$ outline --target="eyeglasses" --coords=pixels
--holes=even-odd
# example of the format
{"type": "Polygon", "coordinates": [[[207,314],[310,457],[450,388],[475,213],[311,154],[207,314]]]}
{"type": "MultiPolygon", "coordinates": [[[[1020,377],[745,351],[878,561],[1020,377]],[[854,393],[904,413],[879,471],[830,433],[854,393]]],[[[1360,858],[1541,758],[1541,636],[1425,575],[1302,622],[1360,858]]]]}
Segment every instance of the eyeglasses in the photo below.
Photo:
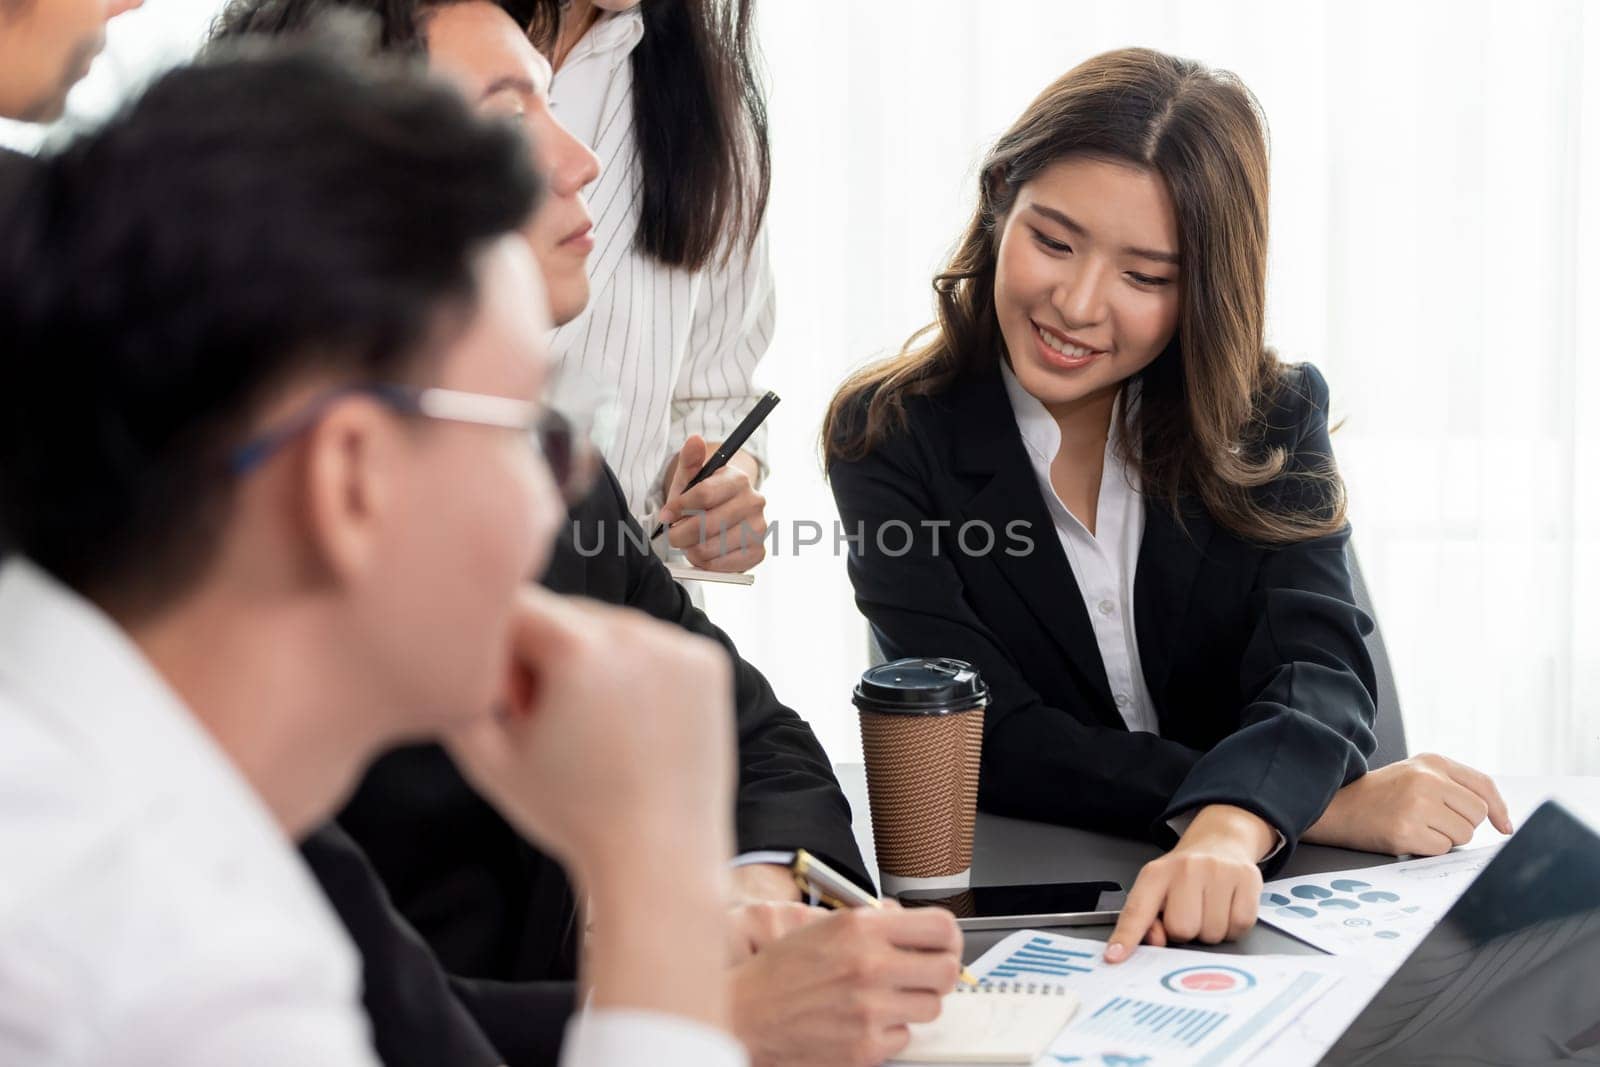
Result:
{"type": "Polygon", "coordinates": [[[311,400],[303,409],[280,425],[239,446],[230,457],[229,471],[236,476],[247,475],[301,434],[311,429],[335,402],[351,396],[369,396],[400,414],[443,421],[522,431],[543,458],[565,501],[570,505],[582,500],[593,485],[600,466],[599,455],[591,441],[586,419],[550,407],[511,398],[436,387],[426,387],[389,383],[359,383],[333,388],[311,400]]]}

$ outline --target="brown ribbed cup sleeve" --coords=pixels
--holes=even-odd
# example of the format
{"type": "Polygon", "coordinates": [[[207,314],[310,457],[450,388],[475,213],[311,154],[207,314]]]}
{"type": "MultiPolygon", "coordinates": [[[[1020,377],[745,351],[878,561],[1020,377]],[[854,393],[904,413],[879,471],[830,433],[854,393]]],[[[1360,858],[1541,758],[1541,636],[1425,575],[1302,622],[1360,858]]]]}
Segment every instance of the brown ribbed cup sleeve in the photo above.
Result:
{"type": "Polygon", "coordinates": [[[970,868],[982,741],[983,707],[940,715],[888,714],[861,710],[860,720],[876,854],[880,872],[896,876],[922,878],[954,875],[970,868]]]}

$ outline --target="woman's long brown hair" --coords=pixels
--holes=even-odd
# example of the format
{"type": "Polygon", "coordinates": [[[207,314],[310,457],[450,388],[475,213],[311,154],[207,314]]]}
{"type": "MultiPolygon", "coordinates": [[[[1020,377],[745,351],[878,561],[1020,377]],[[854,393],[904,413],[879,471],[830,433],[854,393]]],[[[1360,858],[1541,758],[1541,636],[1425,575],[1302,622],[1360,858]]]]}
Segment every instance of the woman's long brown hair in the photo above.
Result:
{"type": "Polygon", "coordinates": [[[1268,224],[1268,162],[1264,121],[1253,95],[1234,75],[1151,50],[1126,48],[1089,59],[1047,88],[993,147],[981,168],[978,207],[947,267],[933,278],[937,320],[911,337],[898,355],[865,368],[847,379],[830,405],[821,436],[826,461],[859,459],[904,425],[904,398],[943,393],[962,375],[1001,358],[1004,347],[994,307],[996,264],[1002,226],[1020,188],[1049,166],[1069,157],[1108,159],[1148,168],[1163,177],[1175,205],[1180,237],[1182,296],[1178,327],[1171,345],[1142,374],[1141,400],[1132,413],[1119,404],[1121,440],[1141,443],[1128,458],[1145,493],[1177,510],[1180,494],[1195,494],[1213,519],[1243,538],[1266,544],[1292,543],[1332,532],[1345,523],[1344,488],[1331,462],[1294,475],[1312,482],[1317,503],[1308,509],[1284,508],[1261,490],[1287,471],[1286,450],[1264,446],[1265,420],[1287,384],[1283,366],[1264,342],[1268,224]]]}

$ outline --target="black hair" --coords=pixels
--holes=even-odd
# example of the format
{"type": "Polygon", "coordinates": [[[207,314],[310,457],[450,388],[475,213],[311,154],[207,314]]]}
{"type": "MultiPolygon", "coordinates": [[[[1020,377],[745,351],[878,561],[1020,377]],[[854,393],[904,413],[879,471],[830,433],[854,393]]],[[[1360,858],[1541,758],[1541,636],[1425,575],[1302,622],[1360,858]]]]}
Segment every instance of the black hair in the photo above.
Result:
{"type": "Polygon", "coordinates": [[[0,160],[0,321],[8,379],[0,398],[0,522],[6,541],[74,589],[127,613],[158,611],[193,583],[211,560],[236,484],[226,464],[268,396],[302,376],[336,380],[402,379],[423,374],[440,328],[469,309],[475,296],[472,260],[485,243],[519,228],[535,207],[542,187],[514,128],[478,119],[452,88],[421,77],[411,64],[367,60],[310,40],[291,47],[216,55],[163,76],[116,118],[51,158],[0,160]]]}
{"type": "MultiPolygon", "coordinates": [[[[634,134],[642,183],[637,247],[662,263],[697,270],[719,253],[730,252],[740,238],[753,243],[765,214],[770,191],[771,165],[768,119],[757,67],[752,28],[754,0],[645,0],[641,8],[644,32],[632,55],[634,134]]],[[[501,6],[528,30],[536,45],[548,52],[559,34],[567,4],[562,0],[500,0],[501,6]]]]}
{"type": "Polygon", "coordinates": [[[230,0],[212,22],[209,37],[213,45],[230,44],[242,37],[279,37],[317,31],[323,21],[336,13],[349,12],[362,16],[368,22],[370,42],[376,52],[421,56],[425,51],[425,22],[432,9],[465,0],[230,0]]]}

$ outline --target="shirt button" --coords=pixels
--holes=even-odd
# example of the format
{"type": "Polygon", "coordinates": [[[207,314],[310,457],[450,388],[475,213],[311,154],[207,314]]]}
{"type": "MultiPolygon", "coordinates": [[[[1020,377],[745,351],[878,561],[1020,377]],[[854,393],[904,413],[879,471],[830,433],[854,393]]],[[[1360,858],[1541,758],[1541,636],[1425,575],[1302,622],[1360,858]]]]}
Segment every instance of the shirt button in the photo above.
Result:
{"type": "Polygon", "coordinates": [[[1130,703],[1130,698],[1125,694],[1120,693],[1115,695],[1115,703],[1120,707],[1125,707],[1130,703]]]}
{"type": "Polygon", "coordinates": [[[1115,614],[1116,610],[1116,604],[1111,600],[1107,599],[1101,601],[1098,605],[1099,611],[1104,615],[1109,617],[1115,614]]]}

